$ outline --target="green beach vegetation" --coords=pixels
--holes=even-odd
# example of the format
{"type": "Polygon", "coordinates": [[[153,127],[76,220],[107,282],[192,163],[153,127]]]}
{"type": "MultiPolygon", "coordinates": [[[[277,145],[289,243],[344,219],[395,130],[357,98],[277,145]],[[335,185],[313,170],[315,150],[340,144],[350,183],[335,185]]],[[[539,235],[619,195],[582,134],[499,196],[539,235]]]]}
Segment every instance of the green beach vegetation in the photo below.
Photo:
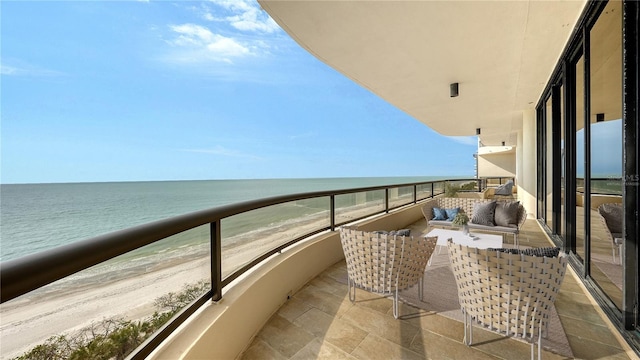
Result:
{"type": "Polygon", "coordinates": [[[457,195],[459,191],[469,191],[474,190],[476,186],[476,182],[468,182],[461,184],[457,183],[447,182],[445,185],[445,197],[458,197],[458,195],[457,195]]]}
{"type": "Polygon", "coordinates": [[[158,298],[153,302],[156,309],[153,315],[146,319],[135,321],[126,320],[121,318],[113,319],[104,319],[89,326],[75,333],[53,336],[21,356],[14,358],[14,360],[50,360],[67,359],[71,360],[90,359],[123,359],[128,355],[183,308],[200,297],[204,292],[210,289],[210,282],[201,281],[193,284],[186,284],[180,292],[171,292],[158,298]]]}

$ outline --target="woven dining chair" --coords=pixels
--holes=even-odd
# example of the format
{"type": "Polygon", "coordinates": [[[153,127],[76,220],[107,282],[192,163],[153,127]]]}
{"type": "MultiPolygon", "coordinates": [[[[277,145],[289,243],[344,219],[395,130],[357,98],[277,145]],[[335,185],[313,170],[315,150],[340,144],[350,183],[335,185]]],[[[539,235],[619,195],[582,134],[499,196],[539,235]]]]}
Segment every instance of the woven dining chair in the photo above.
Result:
{"type": "Polygon", "coordinates": [[[448,246],[451,267],[457,284],[459,301],[464,319],[464,343],[469,346],[473,341],[473,322],[489,330],[506,336],[523,339],[531,344],[531,359],[534,359],[536,341],[538,346],[538,359],[541,359],[541,342],[544,330],[546,336],[550,312],[566,272],[567,261],[565,256],[551,257],[533,256],[520,253],[508,253],[486,249],[479,249],[456,244],[449,241],[448,246]]]}
{"type": "Polygon", "coordinates": [[[339,232],[347,266],[349,294],[349,299],[355,303],[356,288],[383,295],[393,295],[393,314],[396,319],[399,317],[398,292],[418,284],[419,298],[423,300],[423,279],[426,266],[436,246],[437,237],[412,237],[360,231],[353,228],[342,226],[339,232]]]}

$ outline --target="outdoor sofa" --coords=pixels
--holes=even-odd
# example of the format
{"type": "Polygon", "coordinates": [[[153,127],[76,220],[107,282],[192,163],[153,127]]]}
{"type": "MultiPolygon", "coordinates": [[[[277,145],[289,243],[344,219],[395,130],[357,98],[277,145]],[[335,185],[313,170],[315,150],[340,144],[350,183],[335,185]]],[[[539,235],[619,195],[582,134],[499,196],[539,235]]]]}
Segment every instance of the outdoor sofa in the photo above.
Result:
{"type": "Polygon", "coordinates": [[[470,221],[468,223],[469,229],[473,229],[499,233],[503,235],[510,234],[514,236],[514,245],[518,247],[518,234],[527,217],[526,211],[522,205],[517,201],[502,201],[483,199],[438,197],[427,201],[422,208],[422,212],[428,224],[428,228],[435,227],[447,228],[460,227],[451,223],[457,212],[464,212],[468,217],[470,221]]]}

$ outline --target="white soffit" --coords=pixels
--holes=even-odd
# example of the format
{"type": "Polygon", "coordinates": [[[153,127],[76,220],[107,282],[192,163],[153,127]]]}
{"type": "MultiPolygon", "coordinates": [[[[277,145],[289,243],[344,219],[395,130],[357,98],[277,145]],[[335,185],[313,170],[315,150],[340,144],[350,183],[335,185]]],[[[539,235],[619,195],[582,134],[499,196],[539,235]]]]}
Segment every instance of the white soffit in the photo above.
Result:
{"type": "Polygon", "coordinates": [[[585,5],[584,1],[281,1],[258,0],[262,7],[301,46],[325,63],[443,135],[462,136],[475,135],[477,128],[481,128],[483,137],[503,139],[521,128],[522,110],[534,107],[585,5]],[[449,83],[459,82],[459,97],[450,98],[449,83]]]}
{"type": "Polygon", "coordinates": [[[515,146],[484,146],[478,148],[478,156],[497,155],[508,154],[515,153],[515,146]]]}

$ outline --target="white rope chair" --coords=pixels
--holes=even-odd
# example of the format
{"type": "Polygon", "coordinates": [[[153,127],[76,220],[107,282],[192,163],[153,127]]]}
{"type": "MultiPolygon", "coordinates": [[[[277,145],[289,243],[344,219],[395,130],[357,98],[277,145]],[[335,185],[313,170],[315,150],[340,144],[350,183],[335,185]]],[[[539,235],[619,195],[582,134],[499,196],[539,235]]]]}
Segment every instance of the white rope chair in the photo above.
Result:
{"type": "Polygon", "coordinates": [[[399,317],[398,304],[398,292],[413,286],[417,283],[419,287],[419,298],[423,299],[423,279],[426,266],[436,246],[437,237],[409,237],[361,231],[347,227],[340,227],[340,233],[341,241],[347,265],[349,293],[350,301],[355,302],[356,287],[375,293],[385,295],[393,295],[393,312],[395,319],[399,317]]]}
{"type": "Polygon", "coordinates": [[[567,263],[566,257],[540,257],[516,253],[512,254],[493,250],[483,250],[456,244],[449,241],[448,245],[451,265],[457,284],[459,301],[464,317],[464,343],[468,346],[472,344],[472,321],[491,331],[510,337],[521,338],[531,344],[531,359],[534,359],[536,340],[538,344],[538,359],[541,359],[541,341],[544,327],[546,333],[549,319],[549,315],[565,274],[567,263]]]}

